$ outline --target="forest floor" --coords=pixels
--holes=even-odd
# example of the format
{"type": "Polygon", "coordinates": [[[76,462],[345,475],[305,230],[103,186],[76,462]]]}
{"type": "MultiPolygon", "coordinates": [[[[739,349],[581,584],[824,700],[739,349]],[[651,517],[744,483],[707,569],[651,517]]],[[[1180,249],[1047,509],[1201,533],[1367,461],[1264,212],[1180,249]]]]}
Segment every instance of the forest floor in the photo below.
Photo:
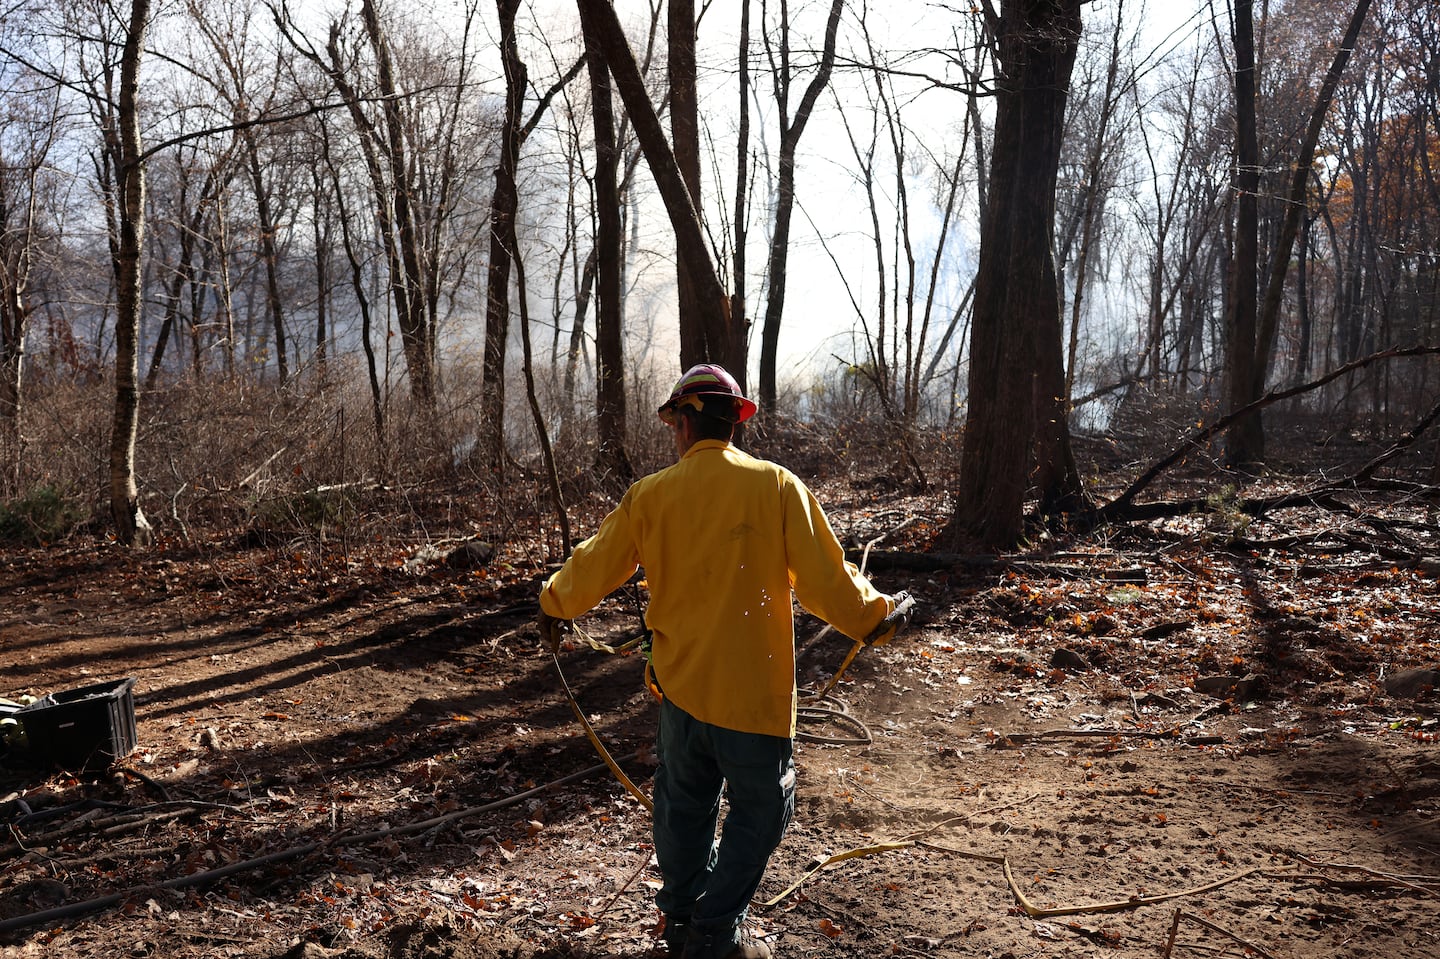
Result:
{"type": "MultiPolygon", "coordinates": [[[[922,602],[916,624],[891,646],[862,651],[837,688],[848,719],[802,722],[798,815],[759,892],[754,919],[781,957],[905,956],[1315,959],[1440,957],[1440,753],[1435,692],[1405,671],[1440,668],[1440,532],[1423,508],[1351,494],[1349,512],[1321,511],[1246,524],[1222,512],[1109,529],[994,561],[915,562],[947,515],[944,497],[908,495],[883,480],[828,477],[813,484],[847,545],[876,541],[869,570],[882,590],[910,589],[922,602]],[[810,875],[813,864],[869,847],[810,875]],[[869,734],[867,745],[825,742],[869,734]]],[[[457,958],[661,956],[649,815],[614,779],[581,731],[533,628],[533,599],[546,557],[535,543],[505,542],[485,570],[452,570],[419,542],[256,547],[233,537],[207,543],[166,541],[139,553],[94,540],[0,554],[0,696],[53,693],[133,677],[136,750],[98,776],[26,767],[11,756],[0,774],[0,956],[457,958]]],[[[642,658],[568,648],[559,657],[581,707],[630,776],[648,793],[656,706],[642,684],[642,658]]],[[[851,644],[801,618],[800,685],[813,689],[834,673],[851,644]]],[[[635,629],[637,598],[624,590],[581,624],[596,637],[620,639],[635,629]]],[[[577,532],[592,531],[604,504],[575,512],[577,532]]]]}

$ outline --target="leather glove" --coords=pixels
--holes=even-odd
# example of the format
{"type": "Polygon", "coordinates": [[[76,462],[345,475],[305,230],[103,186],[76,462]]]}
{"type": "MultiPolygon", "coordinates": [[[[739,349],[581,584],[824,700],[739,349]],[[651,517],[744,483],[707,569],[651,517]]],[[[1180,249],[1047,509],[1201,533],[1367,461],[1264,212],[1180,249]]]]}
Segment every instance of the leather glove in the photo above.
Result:
{"type": "Polygon", "coordinates": [[[551,616],[541,608],[538,612],[537,623],[541,642],[552,654],[557,653],[563,637],[571,631],[572,625],[570,620],[561,619],[551,616]]]}
{"type": "Polygon", "coordinates": [[[913,616],[915,601],[908,591],[900,591],[892,596],[893,609],[881,622],[872,633],[867,643],[874,646],[882,646],[894,639],[896,635],[908,625],[913,616]]]}

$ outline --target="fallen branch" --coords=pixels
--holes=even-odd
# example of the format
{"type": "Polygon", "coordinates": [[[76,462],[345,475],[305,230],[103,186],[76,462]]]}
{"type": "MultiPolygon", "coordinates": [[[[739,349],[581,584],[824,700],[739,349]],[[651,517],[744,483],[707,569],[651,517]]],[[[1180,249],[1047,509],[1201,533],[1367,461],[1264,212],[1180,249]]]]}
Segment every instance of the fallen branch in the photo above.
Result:
{"type": "Polygon", "coordinates": [[[1225,742],[1224,737],[1214,736],[1184,737],[1180,729],[1157,731],[1114,729],[1090,730],[1056,729],[1033,733],[997,734],[997,739],[991,744],[995,749],[1042,740],[1062,738],[1085,738],[1175,740],[1185,745],[1219,745],[1225,742]]]}
{"type": "Polygon", "coordinates": [[[900,840],[894,842],[880,843],[852,849],[833,855],[813,866],[805,872],[781,893],[762,904],[764,908],[771,908],[788,897],[810,878],[830,866],[847,860],[865,857],[885,852],[907,849],[916,846],[915,840],[900,840]]]}
{"type": "MultiPolygon", "coordinates": [[[[901,551],[883,551],[870,553],[870,568],[875,571],[894,570],[929,572],[964,568],[969,570],[1006,572],[1010,571],[1067,580],[1102,580],[1143,583],[1148,580],[1144,567],[1134,566],[1113,568],[1073,563],[1048,562],[1000,555],[944,553],[920,553],[901,551]]],[[[846,550],[846,560],[858,563],[864,554],[858,550],[846,550]]]]}
{"type": "Polygon", "coordinates": [[[303,857],[329,847],[368,844],[385,838],[427,831],[450,822],[517,804],[545,791],[584,779],[608,768],[605,764],[598,764],[554,781],[494,802],[453,812],[418,822],[352,835],[335,837],[323,842],[312,842],[201,872],[53,908],[0,920],[0,934],[59,921],[114,907],[132,899],[151,895],[156,891],[185,889],[209,884],[232,875],[303,857]]]}
{"type": "MultiPolygon", "coordinates": [[[[1385,350],[1343,365],[1315,380],[1288,389],[1273,390],[1256,400],[1195,431],[1174,450],[1149,468],[1117,497],[1095,511],[1093,519],[1099,524],[1132,518],[1133,499],[1165,471],[1183,461],[1196,449],[1240,419],[1276,402],[1314,390],[1350,373],[1384,359],[1440,354],[1440,347],[1415,347],[1385,350]]],[[[1319,488],[1330,490],[1354,483],[1357,479],[1368,476],[1401,450],[1393,448],[1354,475],[1319,488]]],[[[1422,421],[1422,425],[1406,434],[1412,443],[1437,414],[1433,409],[1422,421]]]]}
{"type": "Polygon", "coordinates": [[[1180,920],[1185,919],[1231,939],[1246,949],[1266,959],[1274,959],[1273,955],[1255,944],[1211,922],[1193,914],[1185,913],[1177,909],[1173,915],[1167,942],[1162,954],[1162,959],[1170,959],[1180,920]]]}
{"type": "Polygon", "coordinates": [[[1008,858],[1003,863],[1003,872],[1015,898],[1024,912],[1032,918],[1044,918],[1104,912],[1120,911],[1201,894],[1265,871],[1259,868],[1252,868],[1202,886],[1176,892],[1149,896],[1135,896],[1122,900],[1063,907],[1043,908],[1036,905],[1026,897],[1014,877],[1008,858]]]}
{"type": "Polygon", "coordinates": [[[943,820],[923,830],[917,831],[892,842],[884,842],[848,850],[831,856],[811,867],[781,893],[762,904],[763,908],[771,908],[788,897],[809,879],[830,866],[853,859],[920,846],[990,862],[1003,862],[1003,858],[964,852],[936,845],[929,845],[922,840],[947,825],[964,821],[968,822],[972,817],[968,815],[943,820]]]}
{"type": "MultiPolygon", "coordinates": [[[[1430,896],[1440,898],[1440,890],[1419,883],[1436,881],[1434,877],[1420,876],[1404,876],[1382,872],[1360,865],[1330,863],[1322,863],[1296,853],[1291,853],[1291,858],[1312,868],[1352,872],[1367,876],[1381,883],[1398,886],[1430,896]]],[[[1327,882],[1334,883],[1327,877],[1319,876],[1327,882]]]]}

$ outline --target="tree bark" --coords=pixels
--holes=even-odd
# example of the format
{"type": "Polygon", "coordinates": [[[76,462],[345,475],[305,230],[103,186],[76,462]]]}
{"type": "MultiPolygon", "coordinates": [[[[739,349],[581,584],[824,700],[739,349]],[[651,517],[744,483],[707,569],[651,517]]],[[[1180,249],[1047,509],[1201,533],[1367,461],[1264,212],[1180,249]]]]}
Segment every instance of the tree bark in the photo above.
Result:
{"type": "Polygon", "coordinates": [[[694,282],[706,337],[705,355],[725,363],[725,345],[735,341],[729,313],[729,301],[718,275],[694,204],[657,115],[616,14],[609,0],[576,0],[582,20],[599,41],[616,86],[630,118],[676,234],[677,257],[684,260],[694,282]]]}
{"type": "Polygon", "coordinates": [[[1032,450],[1040,473],[1042,503],[1058,504],[1079,493],[1063,408],[1063,380],[1060,306],[1053,255],[1054,201],[1068,85],[1080,34],[1080,0],[1016,0],[1004,3],[999,16],[986,4],[1000,40],[996,120],[987,208],[981,227],[981,247],[971,339],[970,395],[952,532],[968,534],[993,547],[1012,546],[1021,536],[1028,470],[1032,450]]]}
{"type": "MultiPolygon", "coordinates": [[[[702,204],[696,62],[695,0],[667,0],[667,69],[671,139],[677,168],[698,216],[701,212],[702,204]]],[[[699,305],[696,288],[685,259],[677,258],[677,306],[680,343],[680,362],[683,369],[705,361],[726,362],[708,342],[708,334],[699,305]]]]}
{"type": "Polygon", "coordinates": [[[144,239],[145,181],[138,113],[138,87],[144,37],[149,16],[149,0],[133,0],[122,55],[115,130],[111,131],[109,148],[115,153],[119,192],[115,264],[116,284],[116,396],[110,445],[109,486],[112,516],[119,541],[132,548],[150,545],[152,530],[140,507],[135,472],[135,462],[139,412],[138,366],[138,342],[142,312],[141,263],[144,239]]]}
{"type": "MultiPolygon", "coordinates": [[[[591,92],[596,149],[595,190],[596,223],[594,275],[596,284],[597,414],[597,466],[627,485],[635,476],[626,450],[627,414],[624,371],[621,260],[623,233],[618,186],[619,152],[616,136],[610,75],[599,40],[590,24],[586,24],[584,35],[591,92]]],[[[587,260],[586,275],[591,270],[587,260]]]]}
{"type": "MultiPolygon", "coordinates": [[[[1233,257],[1226,309],[1226,403],[1230,411],[1242,409],[1251,401],[1256,375],[1258,268],[1259,251],[1258,194],[1260,185],[1256,103],[1256,68],[1253,22],[1253,0],[1234,0],[1233,46],[1235,51],[1234,90],[1236,105],[1236,158],[1231,181],[1236,204],[1233,257]]],[[[1243,472],[1257,471],[1264,462],[1264,434],[1259,409],[1237,420],[1225,440],[1225,465],[1243,472]]]]}
{"type": "Polygon", "coordinates": [[[512,255],[509,238],[515,236],[514,223],[518,202],[515,180],[521,136],[520,112],[527,80],[527,69],[519,54],[515,28],[519,0],[497,0],[501,32],[501,50],[506,86],[505,108],[490,216],[490,257],[487,277],[486,318],[481,406],[481,421],[486,432],[482,447],[483,465],[494,472],[502,469],[504,456],[505,358],[509,322],[512,255]]]}

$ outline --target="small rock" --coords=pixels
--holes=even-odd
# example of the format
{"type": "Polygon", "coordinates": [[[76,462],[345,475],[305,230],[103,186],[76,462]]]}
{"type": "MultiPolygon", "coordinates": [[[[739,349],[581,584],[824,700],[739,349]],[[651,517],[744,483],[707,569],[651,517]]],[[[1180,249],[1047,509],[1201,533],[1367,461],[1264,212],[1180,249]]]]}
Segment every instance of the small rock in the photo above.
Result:
{"type": "Polygon", "coordinates": [[[1191,628],[1192,624],[1189,620],[1158,623],[1142,630],[1140,635],[1143,640],[1153,641],[1163,639],[1191,628]]]}
{"type": "Polygon", "coordinates": [[[1440,670],[1428,669],[1413,669],[1395,673],[1385,679],[1385,689],[1389,695],[1399,698],[1415,698],[1440,688],[1440,670]]]}
{"type": "Polygon", "coordinates": [[[1061,647],[1055,650],[1051,658],[1051,666],[1069,672],[1081,672],[1090,670],[1090,664],[1085,656],[1073,650],[1061,647]]]}
{"type": "Polygon", "coordinates": [[[1261,689],[1261,680],[1255,674],[1242,677],[1223,675],[1219,676],[1201,677],[1195,681],[1194,686],[1196,692],[1222,699],[1246,700],[1252,698],[1261,689]]]}
{"type": "Polygon", "coordinates": [[[492,544],[478,540],[469,540],[459,546],[446,555],[445,561],[447,566],[453,569],[472,569],[486,567],[495,558],[495,548],[492,544]]]}
{"type": "Polygon", "coordinates": [[[1194,683],[1195,691],[1206,695],[1224,698],[1232,694],[1239,681],[1239,677],[1229,676],[1208,676],[1197,678],[1194,683]]]}
{"type": "Polygon", "coordinates": [[[1427,575],[1434,577],[1440,577],[1440,557],[1424,557],[1415,564],[1417,570],[1427,575]]]}

